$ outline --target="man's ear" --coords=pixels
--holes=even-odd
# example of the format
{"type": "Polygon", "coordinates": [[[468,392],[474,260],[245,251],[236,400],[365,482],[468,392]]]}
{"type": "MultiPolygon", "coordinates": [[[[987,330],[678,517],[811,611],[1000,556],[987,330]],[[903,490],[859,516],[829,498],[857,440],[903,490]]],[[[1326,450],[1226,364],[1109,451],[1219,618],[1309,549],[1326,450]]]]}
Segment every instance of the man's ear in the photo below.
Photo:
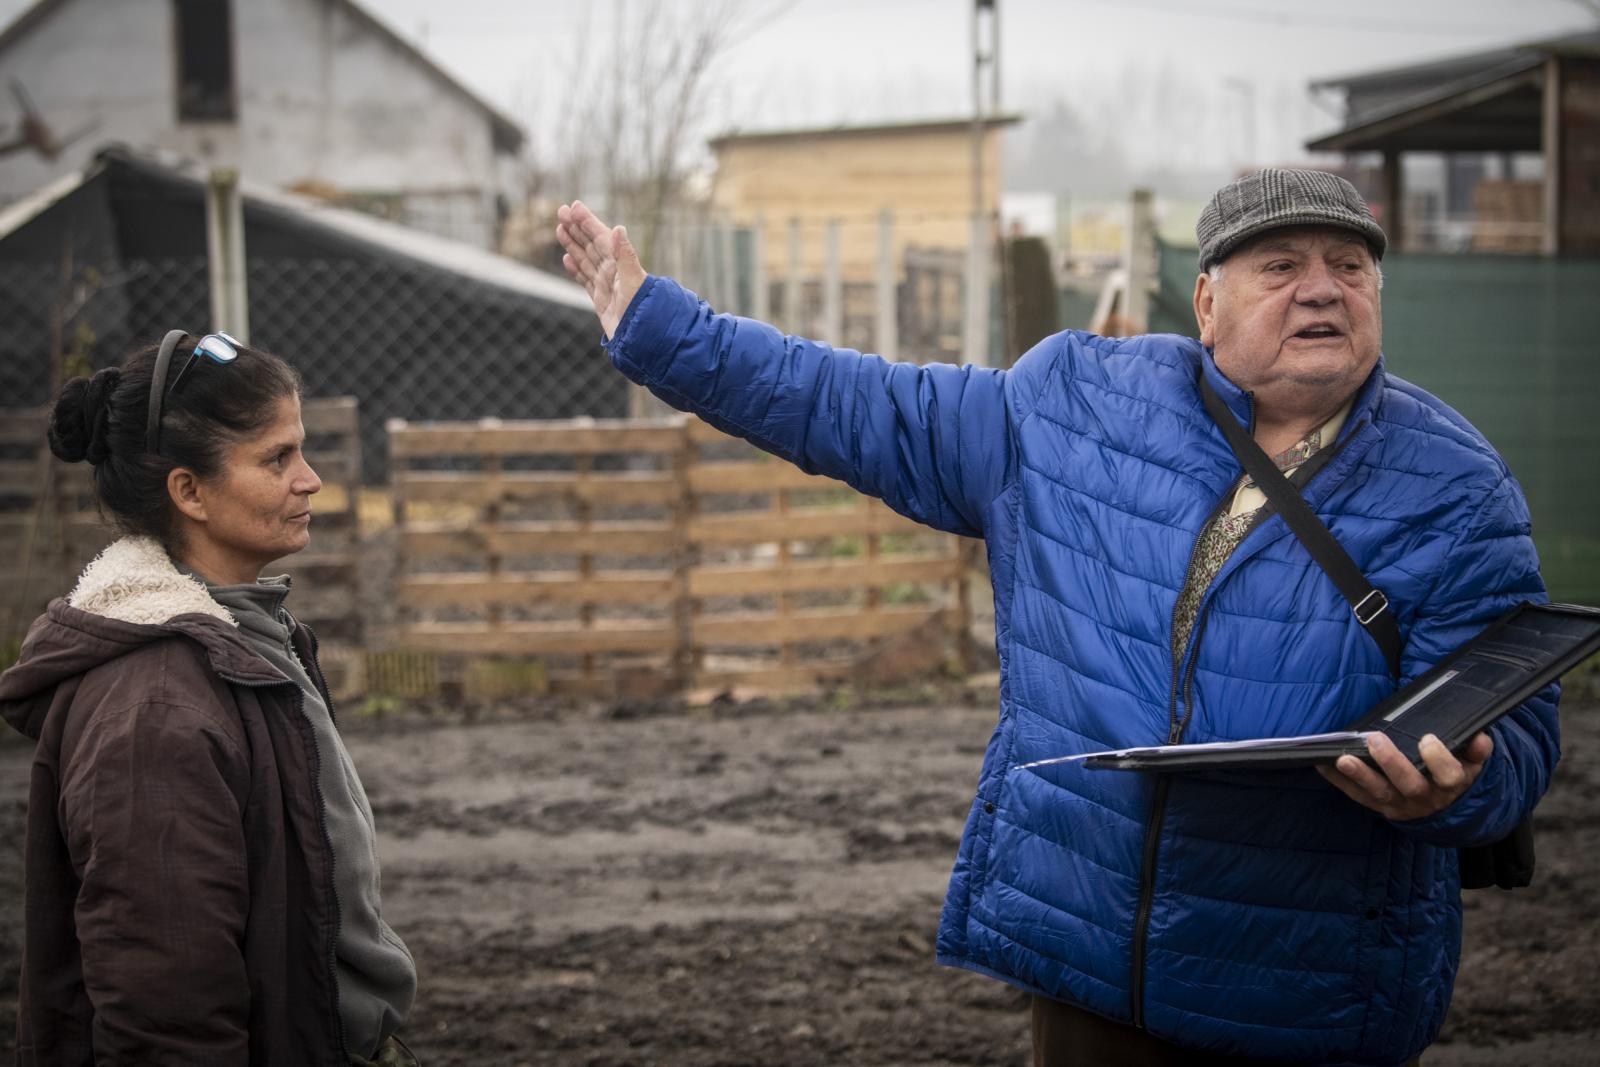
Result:
{"type": "Polygon", "coordinates": [[[1214,347],[1215,339],[1215,310],[1216,286],[1209,274],[1203,272],[1198,275],[1193,300],[1193,304],[1201,342],[1208,347],[1214,347]]]}
{"type": "Polygon", "coordinates": [[[184,516],[195,522],[206,522],[207,518],[203,487],[199,479],[191,469],[176,466],[167,476],[166,485],[170,500],[184,516]]]}

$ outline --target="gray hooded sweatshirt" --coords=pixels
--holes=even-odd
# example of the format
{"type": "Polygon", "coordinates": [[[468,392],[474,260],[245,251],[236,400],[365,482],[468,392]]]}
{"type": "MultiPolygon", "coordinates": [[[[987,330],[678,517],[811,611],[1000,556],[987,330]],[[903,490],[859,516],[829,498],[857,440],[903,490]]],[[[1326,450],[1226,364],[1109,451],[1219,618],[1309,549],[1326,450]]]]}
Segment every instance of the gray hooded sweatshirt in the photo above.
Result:
{"type": "Polygon", "coordinates": [[[336,952],[339,1004],[349,1050],[369,1056],[406,1021],[418,980],[409,950],[381,917],[380,876],[372,811],[360,779],[319,690],[291,648],[290,637],[294,622],[283,604],[291,588],[288,576],[260,579],[255,585],[206,586],[213,599],[229,611],[252,648],[304,692],[304,711],[314,733],[320,761],[318,778],[332,850],[339,921],[336,952]]]}

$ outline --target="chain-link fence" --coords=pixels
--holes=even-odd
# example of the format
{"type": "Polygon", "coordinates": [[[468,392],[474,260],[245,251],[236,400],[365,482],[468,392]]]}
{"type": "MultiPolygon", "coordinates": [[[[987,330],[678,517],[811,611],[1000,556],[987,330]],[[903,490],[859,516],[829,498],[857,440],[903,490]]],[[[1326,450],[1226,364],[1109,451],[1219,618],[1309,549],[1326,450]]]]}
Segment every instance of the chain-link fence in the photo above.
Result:
{"type": "MultiPolygon", "coordinates": [[[[389,419],[621,417],[628,413],[628,384],[606,362],[592,311],[556,303],[423,264],[355,257],[338,259],[251,258],[248,265],[251,342],[288,359],[302,372],[307,397],[354,396],[360,404],[365,480],[381,482],[387,465],[384,424],[389,419]]],[[[57,270],[33,264],[0,263],[0,395],[4,407],[46,404],[57,360],[61,379],[117,363],[132,347],[156,341],[171,327],[202,331],[210,321],[209,284],[204,259],[130,260],[111,270],[88,266],[57,270]]]]}

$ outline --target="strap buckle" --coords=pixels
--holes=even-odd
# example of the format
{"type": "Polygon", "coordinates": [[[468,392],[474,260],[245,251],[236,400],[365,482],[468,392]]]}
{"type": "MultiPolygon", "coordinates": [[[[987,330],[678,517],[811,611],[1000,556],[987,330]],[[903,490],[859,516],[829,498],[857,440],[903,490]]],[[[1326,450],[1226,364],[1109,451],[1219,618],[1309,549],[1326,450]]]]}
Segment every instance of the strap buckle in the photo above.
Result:
{"type": "Polygon", "coordinates": [[[1365,627],[1369,625],[1388,608],[1388,600],[1380,590],[1373,588],[1362,600],[1353,606],[1352,611],[1358,622],[1365,627]],[[1376,597],[1376,605],[1364,616],[1363,612],[1367,606],[1376,597]]]}

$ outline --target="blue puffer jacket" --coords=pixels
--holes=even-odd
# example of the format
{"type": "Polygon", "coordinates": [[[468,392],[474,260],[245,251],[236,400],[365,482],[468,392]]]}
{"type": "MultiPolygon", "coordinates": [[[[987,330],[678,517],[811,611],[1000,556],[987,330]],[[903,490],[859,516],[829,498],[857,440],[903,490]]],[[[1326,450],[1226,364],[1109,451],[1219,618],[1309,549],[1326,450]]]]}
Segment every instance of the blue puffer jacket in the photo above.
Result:
{"type": "MultiPolygon", "coordinates": [[[[807,469],[841,479],[931,527],[986,539],[994,590],[1003,694],[941,918],[937,957],[1200,1049],[1305,1062],[1400,1063],[1434,1040],[1448,1007],[1462,933],[1455,846],[1497,840],[1534,808],[1559,756],[1554,686],[1493,727],[1494,753],[1475,785],[1445,813],[1394,825],[1344,797],[1311,772],[1236,777],[1150,776],[1058,765],[1022,772],[1017,765],[1066,753],[1164,743],[1176,723],[1190,743],[1339,729],[1395,688],[1382,656],[1335,588],[1278,517],[1263,521],[1239,547],[1208,590],[1180,671],[1169,653],[1174,609],[1197,536],[1242,471],[1198,397],[1202,372],[1247,426],[1252,400],[1223,377],[1197,341],[1166,335],[1114,340],[1069,331],[1045,340],[1009,370],[898,364],[789,337],[751,320],[719,315],[668,279],[650,278],[608,348],[617,367],[664,399],[807,469]]],[[[1494,451],[1456,412],[1378,367],[1358,395],[1329,462],[1310,480],[1304,495],[1369,578],[1390,597],[1405,638],[1404,675],[1417,675],[1515,602],[1544,597],[1522,492],[1494,451]]]]}

